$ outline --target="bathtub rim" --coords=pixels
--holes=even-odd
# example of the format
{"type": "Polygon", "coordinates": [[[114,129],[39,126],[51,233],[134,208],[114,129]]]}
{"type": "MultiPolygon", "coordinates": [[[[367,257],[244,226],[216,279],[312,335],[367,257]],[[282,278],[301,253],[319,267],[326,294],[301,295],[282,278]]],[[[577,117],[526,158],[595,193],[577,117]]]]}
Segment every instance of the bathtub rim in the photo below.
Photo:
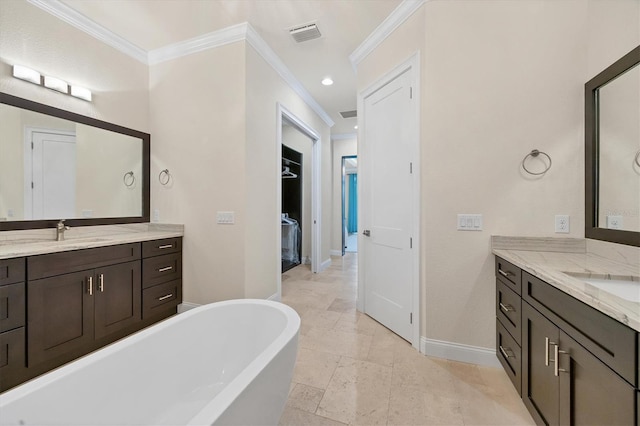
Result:
{"type": "Polygon", "coordinates": [[[301,321],[299,316],[294,309],[280,302],[260,299],[233,299],[205,304],[173,316],[137,332],[26,382],[0,394],[0,409],[45,387],[72,372],[92,365],[116,352],[135,344],[146,336],[160,332],[164,329],[172,326],[174,322],[186,320],[202,311],[230,305],[259,305],[268,306],[277,310],[285,315],[286,323],[284,328],[273,341],[264,348],[261,353],[236,375],[214,399],[206,404],[192,417],[187,421],[186,425],[200,424],[204,421],[212,423],[221,415],[251,382],[282,349],[293,339],[297,337],[301,321]]]}

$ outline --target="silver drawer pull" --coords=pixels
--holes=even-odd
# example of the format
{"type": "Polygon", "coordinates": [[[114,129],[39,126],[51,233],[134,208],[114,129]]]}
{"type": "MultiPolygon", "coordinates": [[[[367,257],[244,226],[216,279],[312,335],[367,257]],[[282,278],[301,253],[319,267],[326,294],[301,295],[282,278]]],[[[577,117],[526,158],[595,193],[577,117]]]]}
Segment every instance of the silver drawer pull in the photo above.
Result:
{"type": "Polygon", "coordinates": [[[501,302],[500,301],[499,305],[502,310],[507,313],[515,311],[515,309],[513,306],[509,305],[505,305],[501,302]]]}
{"type": "Polygon", "coordinates": [[[174,294],[170,294],[163,296],[159,298],[158,297],[158,301],[166,300],[167,299],[172,297],[173,295],[174,294]]]}
{"type": "Polygon", "coordinates": [[[171,244],[166,244],[168,245],[164,245],[158,246],[158,249],[166,249],[171,248],[174,246],[171,244]]]}
{"type": "Polygon", "coordinates": [[[499,347],[499,348],[502,353],[503,354],[505,358],[509,358],[514,357],[515,359],[515,355],[511,355],[506,351],[512,352],[509,348],[505,349],[501,344],[499,347]]]}
{"type": "Polygon", "coordinates": [[[551,340],[547,337],[545,337],[545,366],[549,366],[550,359],[549,358],[549,343],[554,344],[549,341],[551,340]]]}
{"type": "Polygon", "coordinates": [[[499,268],[498,271],[498,273],[505,277],[509,278],[510,276],[514,276],[515,274],[509,271],[504,271],[499,268]]]}
{"type": "Polygon", "coordinates": [[[98,279],[99,277],[99,288],[100,292],[104,292],[104,274],[99,274],[98,279]]]}
{"type": "Polygon", "coordinates": [[[93,277],[89,276],[91,277],[88,277],[88,292],[91,297],[93,294],[93,277]]]}
{"type": "Polygon", "coordinates": [[[173,268],[172,266],[169,266],[165,267],[158,269],[158,272],[164,272],[172,270],[173,268]]]}

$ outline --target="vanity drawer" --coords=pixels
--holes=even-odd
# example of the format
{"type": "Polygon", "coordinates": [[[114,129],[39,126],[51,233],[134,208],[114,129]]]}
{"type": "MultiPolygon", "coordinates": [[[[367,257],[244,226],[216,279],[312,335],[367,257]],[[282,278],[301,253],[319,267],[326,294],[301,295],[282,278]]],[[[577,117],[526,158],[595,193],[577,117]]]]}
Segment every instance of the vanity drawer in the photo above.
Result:
{"type": "Polygon", "coordinates": [[[0,260],[0,286],[25,281],[25,258],[15,258],[11,259],[6,259],[0,260]]]}
{"type": "Polygon", "coordinates": [[[143,319],[147,319],[156,315],[156,313],[162,312],[168,309],[174,308],[182,302],[182,283],[180,279],[147,288],[143,290],[143,319]]]}
{"type": "Polygon", "coordinates": [[[146,241],[142,243],[142,255],[144,258],[180,252],[182,249],[182,238],[178,237],[174,238],[164,239],[160,240],[146,241]]]}
{"type": "Polygon", "coordinates": [[[71,251],[47,254],[29,257],[27,264],[28,279],[32,280],[95,268],[109,265],[137,260],[141,258],[141,243],[133,243],[131,244],[118,245],[71,251]]]}
{"type": "Polygon", "coordinates": [[[615,371],[632,385],[637,386],[636,364],[638,359],[636,344],[636,332],[623,324],[526,272],[523,272],[523,298],[589,351],[615,371]]]}
{"type": "Polygon", "coordinates": [[[151,258],[143,259],[143,288],[151,287],[172,280],[180,279],[182,275],[182,253],[175,253],[151,258]]]}
{"type": "Polygon", "coordinates": [[[500,321],[496,321],[496,353],[498,358],[517,391],[520,396],[521,394],[521,385],[522,381],[521,376],[522,360],[522,353],[521,348],[506,329],[503,326],[500,321]]]}
{"type": "Polygon", "coordinates": [[[519,345],[521,345],[521,297],[509,288],[500,280],[496,280],[496,316],[498,319],[519,345]]]}
{"type": "Polygon", "coordinates": [[[521,288],[521,270],[517,267],[511,263],[506,261],[503,259],[496,256],[495,259],[495,276],[504,283],[506,284],[519,295],[523,294],[522,293],[521,288]]]}
{"type": "Polygon", "coordinates": [[[25,332],[25,328],[21,327],[4,333],[0,333],[0,392],[8,389],[16,385],[24,380],[23,376],[26,370],[25,332]]]}
{"type": "Polygon", "coordinates": [[[25,283],[18,283],[0,287],[0,332],[11,330],[25,325],[25,308],[26,304],[25,297],[25,283]]]}

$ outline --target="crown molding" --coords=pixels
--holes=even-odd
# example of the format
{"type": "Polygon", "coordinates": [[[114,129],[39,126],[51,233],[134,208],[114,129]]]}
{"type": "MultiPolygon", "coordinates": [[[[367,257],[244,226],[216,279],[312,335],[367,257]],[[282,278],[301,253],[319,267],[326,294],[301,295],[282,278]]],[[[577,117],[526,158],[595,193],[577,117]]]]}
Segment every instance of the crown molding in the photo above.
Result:
{"type": "Polygon", "coordinates": [[[147,65],[147,52],[143,49],[139,47],[95,22],[58,0],[26,0],[31,4],[43,10],[88,34],[121,52],[147,65]]]}
{"type": "Polygon", "coordinates": [[[163,62],[210,49],[215,48],[239,41],[245,40],[249,24],[245,22],[216,31],[162,47],[148,52],[148,61],[149,65],[155,65],[163,62]]]}
{"type": "Polygon", "coordinates": [[[335,123],[322,107],[321,107],[277,55],[254,29],[251,25],[247,23],[246,40],[262,57],[285,81],[320,117],[329,127],[332,127],[335,123]]]}
{"type": "Polygon", "coordinates": [[[331,134],[331,140],[334,141],[342,140],[357,139],[357,134],[358,133],[355,132],[351,133],[331,134]]]}
{"type": "Polygon", "coordinates": [[[84,32],[147,65],[155,65],[166,61],[239,41],[246,40],[285,81],[320,117],[331,128],[335,123],[327,113],[315,100],[277,55],[248,22],[239,24],[176,43],[152,50],[148,52],[114,33],[71,8],[59,0],[26,0],[31,4],[66,22],[84,32]]]}
{"type": "Polygon", "coordinates": [[[429,0],[404,0],[354,51],[349,57],[353,68],[357,70],[358,64],[389,36],[416,11],[429,0]]]}

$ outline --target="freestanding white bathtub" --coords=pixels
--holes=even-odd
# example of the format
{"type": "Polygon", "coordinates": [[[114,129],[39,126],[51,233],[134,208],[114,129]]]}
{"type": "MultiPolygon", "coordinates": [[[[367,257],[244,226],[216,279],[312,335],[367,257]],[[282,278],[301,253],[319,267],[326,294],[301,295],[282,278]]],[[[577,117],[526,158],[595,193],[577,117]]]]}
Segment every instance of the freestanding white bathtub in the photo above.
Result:
{"type": "Polygon", "coordinates": [[[293,309],[280,303],[261,300],[234,300],[201,306],[171,318],[4,393],[0,395],[0,425],[196,425],[213,424],[254,425],[277,424],[287,399],[296,357],[300,318],[293,309]]]}

